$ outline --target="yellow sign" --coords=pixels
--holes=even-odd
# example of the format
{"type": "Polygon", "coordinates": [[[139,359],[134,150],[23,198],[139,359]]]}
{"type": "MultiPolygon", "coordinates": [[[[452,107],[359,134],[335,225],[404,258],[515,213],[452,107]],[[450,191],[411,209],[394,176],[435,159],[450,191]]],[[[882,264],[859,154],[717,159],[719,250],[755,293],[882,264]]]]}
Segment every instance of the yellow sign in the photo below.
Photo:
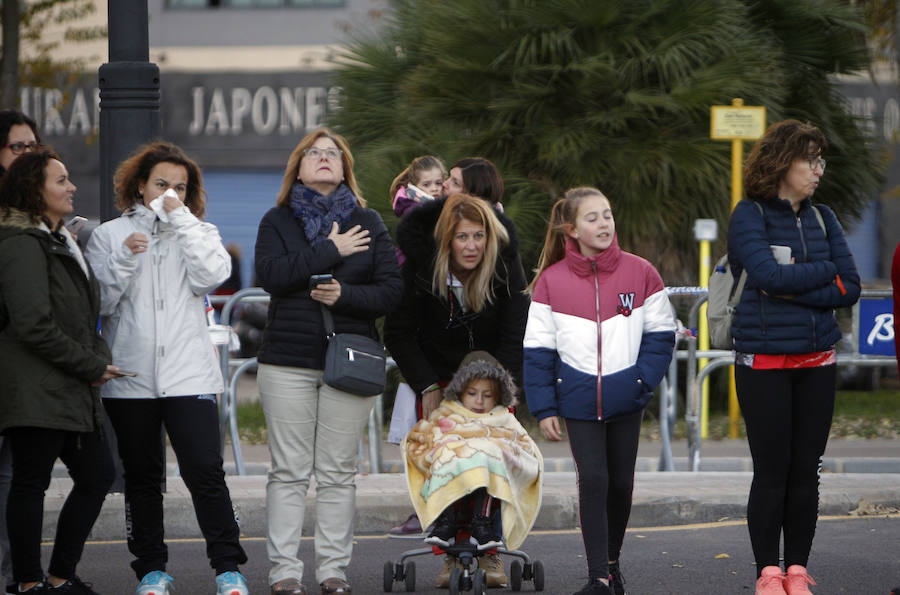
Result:
{"type": "Polygon", "coordinates": [[[711,138],[718,140],[754,140],[762,137],[765,131],[766,113],[764,106],[730,106],[718,105],[711,107],[711,138]]]}

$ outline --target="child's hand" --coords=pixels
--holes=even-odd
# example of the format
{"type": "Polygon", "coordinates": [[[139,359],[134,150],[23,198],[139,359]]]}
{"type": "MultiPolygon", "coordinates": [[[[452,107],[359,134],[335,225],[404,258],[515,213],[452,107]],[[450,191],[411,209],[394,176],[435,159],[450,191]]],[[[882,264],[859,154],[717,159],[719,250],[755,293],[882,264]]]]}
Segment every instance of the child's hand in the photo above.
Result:
{"type": "Polygon", "coordinates": [[[547,439],[553,441],[562,441],[562,436],[558,416],[550,416],[539,421],[539,426],[543,436],[547,439]]]}

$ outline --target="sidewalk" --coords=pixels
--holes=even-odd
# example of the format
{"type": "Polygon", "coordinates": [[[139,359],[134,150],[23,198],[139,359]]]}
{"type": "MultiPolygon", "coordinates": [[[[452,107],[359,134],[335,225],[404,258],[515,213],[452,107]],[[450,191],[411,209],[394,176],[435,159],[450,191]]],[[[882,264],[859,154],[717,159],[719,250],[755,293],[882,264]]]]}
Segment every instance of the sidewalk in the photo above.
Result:
{"type": "MultiPolygon", "coordinates": [[[[747,496],[752,476],[750,471],[662,472],[638,468],[630,527],[683,524],[741,519],[745,517],[747,496]]],[[[845,515],[858,508],[863,499],[870,514],[881,514],[900,511],[900,471],[833,473],[826,470],[821,477],[820,515],[845,515]]],[[[357,533],[381,533],[406,519],[411,510],[403,473],[360,474],[357,480],[357,533]]],[[[570,465],[567,443],[542,442],[540,446],[546,461],[542,507],[535,525],[535,529],[571,529],[578,527],[578,507],[575,472],[556,468],[570,465]]],[[[261,537],[266,534],[265,496],[266,477],[263,473],[268,464],[268,448],[264,445],[243,445],[243,455],[250,475],[227,477],[244,536],[261,537]]],[[[900,464],[900,443],[888,440],[832,440],[825,457],[845,470],[864,467],[894,469],[900,464]]],[[[180,478],[171,476],[167,479],[166,508],[166,534],[168,538],[195,538],[200,536],[190,497],[180,478]]],[[[124,539],[124,503],[121,493],[108,496],[91,538],[109,540],[124,539]]],[[[710,441],[703,446],[704,466],[712,468],[731,460],[749,468],[749,455],[744,441],[710,441]]],[[[55,532],[55,520],[72,483],[67,477],[56,477],[46,494],[44,537],[51,540],[55,532]]],[[[639,451],[641,466],[655,468],[659,454],[659,442],[645,441],[639,451]]],[[[304,527],[312,527],[314,487],[310,488],[304,527]]],[[[384,457],[386,461],[399,459],[399,448],[385,444],[384,457]]],[[[676,457],[687,449],[682,443],[672,446],[676,457]]],[[[229,447],[226,451],[226,467],[234,468],[229,447]]],[[[168,461],[175,461],[170,451],[168,461]]]]}

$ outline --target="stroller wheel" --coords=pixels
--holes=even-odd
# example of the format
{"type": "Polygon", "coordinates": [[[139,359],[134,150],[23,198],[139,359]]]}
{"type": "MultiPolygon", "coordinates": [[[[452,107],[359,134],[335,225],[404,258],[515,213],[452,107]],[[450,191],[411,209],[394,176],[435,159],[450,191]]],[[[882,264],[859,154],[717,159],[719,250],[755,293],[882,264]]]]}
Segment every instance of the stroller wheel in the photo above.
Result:
{"type": "Polygon", "coordinates": [[[533,563],[533,583],[535,591],[543,591],[544,587],[544,568],[542,562],[536,559],[533,563]]]}
{"type": "Polygon", "coordinates": [[[449,595],[459,595],[461,584],[462,578],[462,574],[460,568],[453,568],[450,574],[449,581],[449,595]]]}
{"type": "Polygon", "coordinates": [[[405,587],[407,592],[414,592],[415,590],[416,574],[415,563],[411,561],[406,563],[404,571],[404,575],[405,587]]]}
{"type": "Polygon", "coordinates": [[[510,571],[510,577],[509,575],[511,591],[520,591],[522,586],[523,570],[521,562],[518,559],[511,562],[510,571]]]}
{"type": "Polygon", "coordinates": [[[479,568],[475,572],[473,576],[472,584],[473,590],[474,595],[486,595],[486,574],[483,569],[479,568]]]}
{"type": "Polygon", "coordinates": [[[393,577],[394,567],[393,562],[389,561],[385,563],[383,569],[383,590],[386,592],[390,592],[392,591],[394,575],[393,577]]]}

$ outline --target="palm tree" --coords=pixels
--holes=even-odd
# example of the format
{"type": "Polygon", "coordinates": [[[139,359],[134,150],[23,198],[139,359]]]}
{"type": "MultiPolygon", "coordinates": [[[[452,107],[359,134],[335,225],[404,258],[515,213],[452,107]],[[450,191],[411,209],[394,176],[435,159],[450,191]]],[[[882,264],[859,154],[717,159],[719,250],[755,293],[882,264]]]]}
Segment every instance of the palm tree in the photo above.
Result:
{"type": "Polygon", "coordinates": [[[621,245],[655,262],[669,284],[692,283],[696,251],[691,231],[694,218],[713,217],[726,224],[730,198],[730,144],[709,140],[709,107],[741,96],[747,105],[766,105],[770,122],[793,116],[821,126],[831,142],[829,173],[817,195],[845,216],[855,216],[881,184],[873,151],[836,94],[829,77],[833,73],[858,71],[868,66],[863,27],[854,9],[841,2],[790,3],[772,0],[457,0],[451,3],[422,0],[399,0],[378,34],[351,40],[334,77],[343,92],[332,124],[348,136],[357,155],[364,192],[377,208],[389,211],[388,183],[416,154],[433,153],[452,161],[466,155],[483,155],[497,162],[509,187],[504,203],[521,230],[525,266],[535,263],[550,203],[570,186],[590,184],[603,189],[613,204],[621,245]]]}

